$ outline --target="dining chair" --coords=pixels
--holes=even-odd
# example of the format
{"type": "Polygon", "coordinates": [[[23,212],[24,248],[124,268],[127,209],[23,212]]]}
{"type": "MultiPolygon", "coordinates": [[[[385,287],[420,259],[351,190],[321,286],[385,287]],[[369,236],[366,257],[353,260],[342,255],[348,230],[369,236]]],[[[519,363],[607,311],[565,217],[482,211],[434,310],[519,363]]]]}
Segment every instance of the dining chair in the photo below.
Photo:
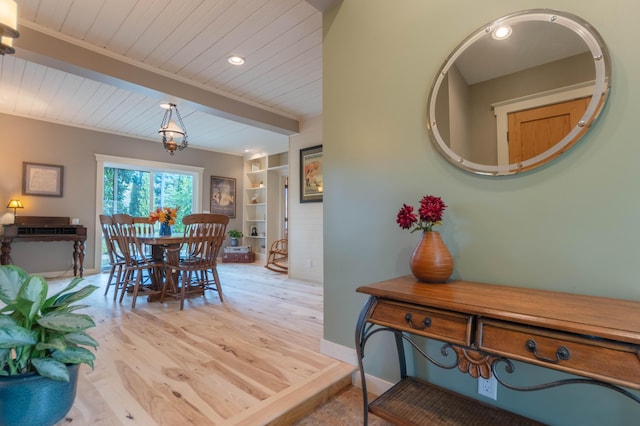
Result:
{"type": "Polygon", "coordinates": [[[111,285],[115,285],[114,294],[113,298],[116,300],[119,284],[122,278],[123,269],[125,265],[124,258],[117,248],[114,242],[114,238],[112,232],[112,224],[113,222],[111,216],[107,215],[101,214],[99,218],[107,252],[109,258],[110,270],[108,279],[104,294],[106,296],[111,285]],[[115,283],[112,281],[115,276],[115,283]]]}
{"type": "Polygon", "coordinates": [[[167,280],[162,292],[161,301],[163,301],[166,294],[167,287],[171,287],[174,296],[180,299],[180,310],[183,310],[185,297],[192,293],[202,293],[206,290],[216,290],[222,303],[223,297],[221,285],[217,269],[217,258],[226,235],[226,230],[229,220],[227,216],[215,214],[192,214],[184,217],[183,222],[185,226],[184,235],[187,241],[179,247],[166,249],[167,280]]]}
{"type": "MultiPolygon", "coordinates": [[[[125,260],[124,271],[124,276],[120,288],[120,303],[122,303],[124,296],[128,289],[132,289],[132,309],[135,308],[137,297],[140,291],[144,272],[153,277],[156,283],[160,282],[159,272],[164,265],[148,257],[145,253],[143,244],[137,238],[137,229],[134,223],[133,217],[127,214],[116,214],[112,216],[112,224],[111,228],[115,237],[115,241],[125,260]]],[[[145,294],[149,295],[161,293],[161,288],[145,290],[145,294]]]]}

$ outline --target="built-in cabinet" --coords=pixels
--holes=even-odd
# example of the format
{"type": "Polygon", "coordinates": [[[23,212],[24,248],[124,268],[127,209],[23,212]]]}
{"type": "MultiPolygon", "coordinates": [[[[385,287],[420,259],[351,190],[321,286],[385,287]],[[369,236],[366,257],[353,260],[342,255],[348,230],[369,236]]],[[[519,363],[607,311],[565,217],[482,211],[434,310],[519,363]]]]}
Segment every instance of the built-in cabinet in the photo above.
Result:
{"type": "Polygon", "coordinates": [[[245,160],[245,175],[243,205],[245,210],[243,228],[244,244],[251,246],[256,256],[256,261],[265,261],[267,251],[273,242],[287,236],[285,187],[288,177],[288,152],[249,158],[245,160]]]}

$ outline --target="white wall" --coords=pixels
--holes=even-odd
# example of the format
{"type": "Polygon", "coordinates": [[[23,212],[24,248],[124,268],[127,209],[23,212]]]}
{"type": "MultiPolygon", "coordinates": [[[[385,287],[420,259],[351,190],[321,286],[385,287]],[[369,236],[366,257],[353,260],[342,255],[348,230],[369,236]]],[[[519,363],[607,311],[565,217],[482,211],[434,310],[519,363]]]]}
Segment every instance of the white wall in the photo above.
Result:
{"type": "Polygon", "coordinates": [[[300,149],[322,144],[322,116],[300,123],[300,134],[290,137],[289,158],[290,169],[289,188],[289,277],[297,279],[322,283],[324,278],[323,273],[324,260],[323,251],[323,203],[300,203],[300,149]]]}

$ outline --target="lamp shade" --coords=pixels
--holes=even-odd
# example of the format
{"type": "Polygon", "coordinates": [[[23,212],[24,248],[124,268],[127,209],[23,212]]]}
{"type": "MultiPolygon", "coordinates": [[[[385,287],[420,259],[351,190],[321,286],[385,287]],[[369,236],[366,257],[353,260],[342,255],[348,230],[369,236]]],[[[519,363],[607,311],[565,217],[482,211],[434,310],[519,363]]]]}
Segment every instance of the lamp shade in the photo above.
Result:
{"type": "Polygon", "coordinates": [[[184,136],[185,132],[176,124],[174,120],[170,120],[166,126],[167,127],[163,127],[157,132],[164,134],[168,136],[173,136],[173,134],[177,134],[183,136],[184,136]]]}
{"type": "Polygon", "coordinates": [[[1,35],[5,37],[15,38],[19,37],[19,33],[17,30],[17,5],[15,1],[11,0],[0,0],[0,25],[1,35]]]}
{"type": "Polygon", "coordinates": [[[13,38],[7,37],[0,37],[0,55],[8,54],[12,54],[15,53],[15,49],[13,47],[13,38]]]}
{"type": "Polygon", "coordinates": [[[15,208],[13,209],[20,208],[24,208],[24,207],[21,201],[16,199],[11,199],[13,200],[10,200],[7,206],[7,208],[15,208]]]}

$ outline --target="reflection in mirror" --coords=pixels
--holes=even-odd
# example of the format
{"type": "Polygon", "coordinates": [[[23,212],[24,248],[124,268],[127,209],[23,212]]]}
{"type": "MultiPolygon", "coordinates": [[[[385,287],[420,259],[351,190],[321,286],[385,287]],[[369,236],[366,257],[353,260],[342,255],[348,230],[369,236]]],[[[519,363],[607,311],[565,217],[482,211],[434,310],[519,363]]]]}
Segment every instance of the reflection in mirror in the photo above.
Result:
{"type": "Polygon", "coordinates": [[[555,158],[575,144],[588,129],[603,107],[610,87],[610,61],[608,51],[599,34],[587,23],[578,17],[562,12],[545,9],[523,11],[506,16],[484,26],[472,34],[459,45],[445,62],[435,79],[428,100],[428,126],[431,138],[440,152],[455,165],[471,172],[492,175],[506,175],[533,169],[555,158]]]}

